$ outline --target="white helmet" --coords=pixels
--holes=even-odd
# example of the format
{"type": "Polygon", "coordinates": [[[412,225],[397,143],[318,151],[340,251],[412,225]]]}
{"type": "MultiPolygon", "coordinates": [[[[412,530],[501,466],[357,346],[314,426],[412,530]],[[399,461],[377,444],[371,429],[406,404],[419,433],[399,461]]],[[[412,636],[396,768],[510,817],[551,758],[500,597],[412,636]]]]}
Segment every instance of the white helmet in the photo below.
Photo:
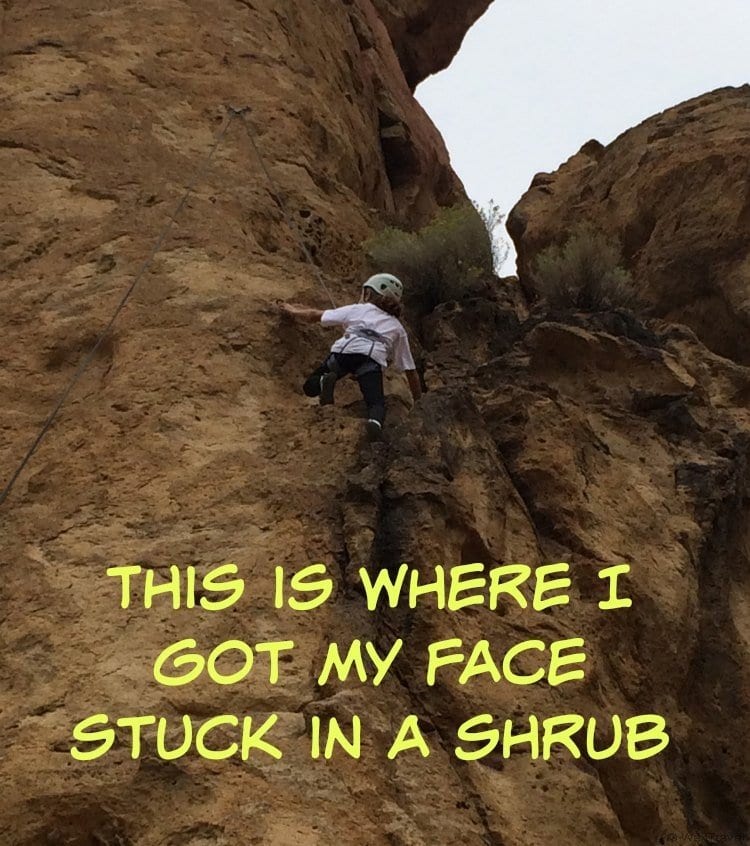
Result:
{"type": "Polygon", "coordinates": [[[363,284],[363,288],[370,288],[381,296],[395,300],[397,302],[401,302],[403,291],[403,285],[399,279],[391,274],[383,273],[379,273],[371,277],[363,284]]]}

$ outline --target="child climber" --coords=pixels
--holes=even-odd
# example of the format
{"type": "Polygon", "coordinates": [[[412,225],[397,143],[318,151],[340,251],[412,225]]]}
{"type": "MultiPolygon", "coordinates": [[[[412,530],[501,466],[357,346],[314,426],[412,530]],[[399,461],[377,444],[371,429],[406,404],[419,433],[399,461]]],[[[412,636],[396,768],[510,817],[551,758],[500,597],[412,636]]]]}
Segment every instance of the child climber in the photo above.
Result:
{"type": "Polygon", "coordinates": [[[303,392],[310,397],[319,397],[320,405],[331,405],[334,400],[334,388],[338,379],[350,374],[357,379],[367,407],[368,418],[366,426],[369,437],[374,441],[380,438],[385,417],[385,402],[383,386],[383,371],[391,362],[397,371],[405,372],[412,395],[416,401],[421,394],[421,388],[405,329],[399,320],[403,285],[394,275],[382,273],[373,276],[364,283],[360,303],[323,311],[290,304],[280,306],[283,312],[304,322],[314,323],[319,321],[324,326],[342,325],[345,334],[332,345],[330,356],[304,381],[303,392]]]}

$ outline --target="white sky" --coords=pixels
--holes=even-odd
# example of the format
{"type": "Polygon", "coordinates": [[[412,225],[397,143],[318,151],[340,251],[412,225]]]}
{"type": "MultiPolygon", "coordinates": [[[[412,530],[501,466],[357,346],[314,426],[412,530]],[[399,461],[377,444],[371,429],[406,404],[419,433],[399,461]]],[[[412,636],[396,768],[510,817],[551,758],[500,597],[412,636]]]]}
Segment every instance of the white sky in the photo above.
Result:
{"type": "MultiPolygon", "coordinates": [[[[607,144],[624,131],[668,107],[721,86],[750,83],[750,0],[495,0],[486,14],[475,24],[450,68],[420,84],[416,95],[443,134],[457,172],[471,197],[483,205],[493,198],[505,213],[510,210],[538,171],[553,171],[592,137],[607,144]]],[[[512,260],[504,269],[513,273],[512,260]]]]}

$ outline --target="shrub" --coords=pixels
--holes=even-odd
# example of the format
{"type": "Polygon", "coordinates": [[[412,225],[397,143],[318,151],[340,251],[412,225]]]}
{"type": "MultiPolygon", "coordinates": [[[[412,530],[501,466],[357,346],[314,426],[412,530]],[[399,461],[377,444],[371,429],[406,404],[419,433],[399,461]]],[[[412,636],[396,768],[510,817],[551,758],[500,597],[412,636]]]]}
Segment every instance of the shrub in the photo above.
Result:
{"type": "Polygon", "coordinates": [[[403,279],[405,286],[405,307],[418,317],[426,316],[440,303],[478,295],[492,274],[496,255],[484,216],[469,203],[441,210],[434,220],[417,232],[408,232],[392,227],[385,228],[364,245],[369,259],[375,269],[394,273],[403,279]]]}
{"type": "Polygon", "coordinates": [[[621,248],[617,241],[606,236],[587,223],[573,230],[564,245],[552,245],[539,254],[534,264],[532,275],[535,288],[551,308],[574,309],[593,312],[621,307],[634,308],[638,305],[630,273],[621,266],[621,248]]]}

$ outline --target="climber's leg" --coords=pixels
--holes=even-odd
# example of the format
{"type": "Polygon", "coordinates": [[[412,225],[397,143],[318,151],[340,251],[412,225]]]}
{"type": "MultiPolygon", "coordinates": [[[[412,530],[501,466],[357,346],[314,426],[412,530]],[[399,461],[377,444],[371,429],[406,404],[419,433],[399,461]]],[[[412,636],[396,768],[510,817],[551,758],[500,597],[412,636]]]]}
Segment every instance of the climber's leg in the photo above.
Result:
{"type": "Polygon", "coordinates": [[[316,397],[320,396],[321,390],[321,378],[325,375],[330,372],[327,366],[327,363],[324,363],[314,371],[305,381],[303,387],[303,391],[307,397],[316,397]]]}
{"type": "Polygon", "coordinates": [[[385,403],[382,368],[378,367],[361,374],[357,377],[367,408],[368,420],[367,425],[368,433],[372,439],[379,439],[385,418],[385,403]]]}
{"type": "Polygon", "coordinates": [[[320,384],[320,396],[319,401],[320,405],[332,405],[334,402],[334,392],[336,383],[339,377],[335,372],[330,371],[321,377],[320,384]]]}
{"type": "Polygon", "coordinates": [[[310,397],[319,397],[320,405],[333,405],[335,384],[340,376],[344,375],[336,354],[331,354],[325,362],[310,375],[303,385],[303,392],[310,397]]]}

